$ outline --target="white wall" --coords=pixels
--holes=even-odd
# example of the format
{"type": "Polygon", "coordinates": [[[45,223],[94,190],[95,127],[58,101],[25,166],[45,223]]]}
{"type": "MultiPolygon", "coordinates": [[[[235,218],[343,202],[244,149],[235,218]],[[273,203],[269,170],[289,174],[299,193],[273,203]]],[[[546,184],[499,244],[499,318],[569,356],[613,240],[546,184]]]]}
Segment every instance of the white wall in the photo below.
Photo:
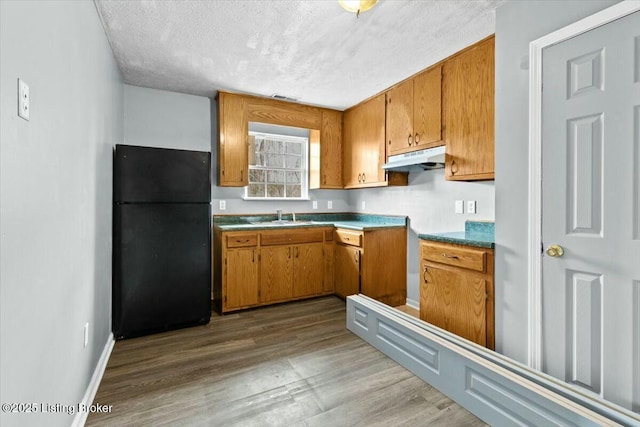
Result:
{"type": "Polygon", "coordinates": [[[564,0],[560,1],[521,1],[507,2],[498,8],[496,14],[496,226],[496,306],[496,350],[523,363],[527,362],[528,342],[528,254],[528,125],[528,48],[531,41],[614,4],[616,1],[603,0],[581,1],[564,0]]]}
{"type": "Polygon", "coordinates": [[[418,234],[432,232],[463,231],[465,220],[494,220],[494,181],[466,182],[446,181],[444,177],[444,168],[426,171],[412,171],[409,175],[409,186],[353,190],[349,190],[349,204],[353,212],[401,215],[409,216],[407,263],[407,297],[411,304],[419,304],[419,260],[418,249],[419,245],[418,234]],[[454,213],[454,200],[477,200],[477,214],[466,214],[458,214],[454,213]],[[365,204],[365,210],[361,210],[363,200],[365,204]]]}
{"type": "Polygon", "coordinates": [[[202,151],[210,151],[211,145],[211,128],[209,106],[209,98],[160,90],[124,85],[124,128],[125,144],[134,145],[202,151]]]}
{"type": "MultiPolygon", "coordinates": [[[[114,144],[123,141],[123,91],[121,77],[93,3],[88,1],[0,1],[0,338],[1,402],[77,404],[81,401],[111,332],[112,152],[114,144]],[[22,78],[31,89],[31,120],[27,122],[17,116],[17,78],[22,78]],[[83,348],[83,330],[86,322],[90,323],[88,348],[83,348]]],[[[0,415],[1,426],[69,426],[74,416],[67,414],[10,414],[3,411],[0,415]]]]}

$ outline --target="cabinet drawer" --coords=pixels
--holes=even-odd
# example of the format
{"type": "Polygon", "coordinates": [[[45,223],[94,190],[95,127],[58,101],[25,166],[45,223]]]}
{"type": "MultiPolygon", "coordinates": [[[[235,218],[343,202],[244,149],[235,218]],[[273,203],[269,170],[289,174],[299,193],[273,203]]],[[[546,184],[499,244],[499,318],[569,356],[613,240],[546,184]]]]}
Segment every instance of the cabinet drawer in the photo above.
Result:
{"type": "Polygon", "coordinates": [[[261,233],[261,246],[282,245],[308,243],[324,242],[324,230],[320,229],[310,229],[312,230],[296,231],[290,231],[280,230],[268,233],[261,233]]]}
{"type": "Polygon", "coordinates": [[[347,230],[339,229],[335,231],[335,236],[336,242],[349,245],[360,247],[362,246],[362,233],[357,231],[353,231],[347,230]]]}
{"type": "Polygon", "coordinates": [[[477,249],[460,247],[433,243],[421,243],[421,257],[426,260],[473,270],[481,272],[485,272],[486,264],[486,251],[477,249]]]}
{"type": "Polygon", "coordinates": [[[257,234],[253,234],[236,234],[227,236],[226,243],[227,248],[248,247],[257,246],[257,234]]]}

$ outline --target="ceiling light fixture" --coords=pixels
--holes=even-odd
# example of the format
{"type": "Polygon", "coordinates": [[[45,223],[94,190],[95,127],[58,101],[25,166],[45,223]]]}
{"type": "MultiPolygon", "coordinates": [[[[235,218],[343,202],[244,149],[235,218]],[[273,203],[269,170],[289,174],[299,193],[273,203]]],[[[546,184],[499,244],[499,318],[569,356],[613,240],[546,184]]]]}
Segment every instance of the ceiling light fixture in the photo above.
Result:
{"type": "Polygon", "coordinates": [[[349,12],[356,13],[356,17],[359,17],[360,12],[366,11],[372,8],[376,4],[378,0],[338,0],[339,4],[346,10],[349,12]]]}

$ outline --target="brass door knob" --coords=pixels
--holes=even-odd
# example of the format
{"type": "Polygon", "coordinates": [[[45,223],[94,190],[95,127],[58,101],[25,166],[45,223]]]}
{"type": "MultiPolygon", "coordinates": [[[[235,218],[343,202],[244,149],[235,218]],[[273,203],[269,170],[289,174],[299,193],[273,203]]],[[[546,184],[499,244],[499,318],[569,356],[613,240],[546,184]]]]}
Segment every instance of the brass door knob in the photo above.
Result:
{"type": "Polygon", "coordinates": [[[548,255],[552,257],[562,257],[564,253],[564,252],[563,248],[559,245],[554,244],[554,245],[549,246],[546,251],[547,255],[548,255]]]}

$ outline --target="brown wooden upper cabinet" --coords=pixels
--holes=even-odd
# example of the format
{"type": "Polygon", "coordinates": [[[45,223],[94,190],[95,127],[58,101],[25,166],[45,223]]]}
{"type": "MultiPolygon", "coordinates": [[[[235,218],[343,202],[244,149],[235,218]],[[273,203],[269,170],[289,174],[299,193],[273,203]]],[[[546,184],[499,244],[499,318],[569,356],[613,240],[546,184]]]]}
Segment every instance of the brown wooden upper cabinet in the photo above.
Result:
{"type": "Polygon", "coordinates": [[[465,50],[444,62],[442,75],[443,97],[443,129],[446,148],[446,158],[445,162],[446,180],[494,180],[494,37],[492,36],[465,50]]]}
{"type": "Polygon", "coordinates": [[[445,144],[441,137],[441,91],[442,65],[439,64],[396,86],[386,92],[386,124],[387,156],[438,146],[445,144]]]}
{"type": "Polygon", "coordinates": [[[219,143],[218,147],[219,167],[218,186],[240,187],[248,185],[248,126],[246,102],[246,98],[238,95],[221,92],[218,95],[218,113],[219,143]]]}
{"type": "Polygon", "coordinates": [[[309,189],[343,189],[342,166],[342,138],[343,116],[342,112],[327,109],[323,109],[321,115],[322,118],[320,130],[310,130],[310,151],[309,189]]]}
{"type": "Polygon", "coordinates": [[[381,94],[347,110],[344,114],[343,143],[343,174],[344,188],[377,187],[391,185],[407,185],[407,174],[401,174],[397,180],[398,173],[387,174],[382,167],[386,159],[385,140],[385,94],[381,94]]]}
{"type": "Polygon", "coordinates": [[[240,187],[248,185],[248,122],[256,122],[310,129],[310,153],[317,148],[318,152],[314,164],[314,157],[310,158],[310,188],[342,188],[342,112],[338,111],[271,99],[239,94],[234,94],[220,91],[218,95],[219,167],[218,186],[240,187]],[[315,140],[317,147],[312,146],[315,140]]]}

